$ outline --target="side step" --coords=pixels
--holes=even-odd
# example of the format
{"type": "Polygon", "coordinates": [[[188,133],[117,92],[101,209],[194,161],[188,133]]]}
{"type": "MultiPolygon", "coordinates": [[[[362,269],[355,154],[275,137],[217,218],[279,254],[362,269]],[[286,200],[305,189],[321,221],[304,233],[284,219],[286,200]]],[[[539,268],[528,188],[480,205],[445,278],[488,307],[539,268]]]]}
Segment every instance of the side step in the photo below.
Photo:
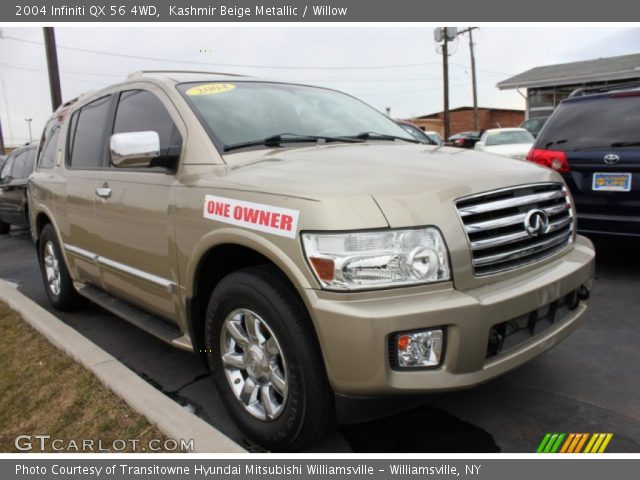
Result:
{"type": "Polygon", "coordinates": [[[100,289],[90,285],[83,285],[77,290],[81,295],[98,305],[138,327],[166,342],[173,343],[184,335],[177,326],[141,310],[134,306],[128,303],[118,299],[100,289]]]}

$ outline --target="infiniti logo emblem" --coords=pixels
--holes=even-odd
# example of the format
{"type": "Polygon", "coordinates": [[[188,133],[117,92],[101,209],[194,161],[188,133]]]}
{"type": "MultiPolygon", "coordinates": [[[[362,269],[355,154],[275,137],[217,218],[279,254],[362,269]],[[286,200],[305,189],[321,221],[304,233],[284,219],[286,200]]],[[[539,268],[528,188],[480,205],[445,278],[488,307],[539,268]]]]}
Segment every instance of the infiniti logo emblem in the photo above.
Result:
{"type": "Polygon", "coordinates": [[[610,165],[614,165],[619,163],[620,159],[619,155],[609,153],[611,154],[604,155],[603,159],[605,164],[610,165]]]}
{"type": "Polygon", "coordinates": [[[526,216],[524,222],[524,227],[528,234],[532,237],[536,237],[544,234],[548,232],[550,227],[548,217],[544,211],[538,209],[534,209],[529,211],[526,216]]]}

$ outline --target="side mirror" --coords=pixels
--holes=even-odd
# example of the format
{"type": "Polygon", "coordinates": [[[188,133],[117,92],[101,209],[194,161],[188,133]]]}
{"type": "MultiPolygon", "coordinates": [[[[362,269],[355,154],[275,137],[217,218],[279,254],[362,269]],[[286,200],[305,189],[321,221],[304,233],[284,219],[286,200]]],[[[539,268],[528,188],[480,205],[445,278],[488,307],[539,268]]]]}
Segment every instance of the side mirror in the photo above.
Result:
{"type": "Polygon", "coordinates": [[[133,132],[113,134],[110,139],[110,152],[112,164],[116,167],[149,167],[152,160],[160,155],[160,142],[158,133],[154,131],[142,131],[140,132],[133,132]]]}

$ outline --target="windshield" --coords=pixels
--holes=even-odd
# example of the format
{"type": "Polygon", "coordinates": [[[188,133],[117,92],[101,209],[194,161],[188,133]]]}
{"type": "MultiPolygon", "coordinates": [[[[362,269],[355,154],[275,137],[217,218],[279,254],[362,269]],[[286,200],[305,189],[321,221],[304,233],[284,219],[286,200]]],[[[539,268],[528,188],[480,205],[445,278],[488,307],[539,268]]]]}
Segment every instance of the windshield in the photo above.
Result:
{"type": "Polygon", "coordinates": [[[261,82],[218,83],[180,84],[178,88],[201,119],[219,148],[255,141],[285,134],[314,137],[353,137],[366,133],[398,137],[414,142],[412,136],[390,119],[373,108],[350,96],[331,90],[297,85],[261,82]]]}
{"type": "Polygon", "coordinates": [[[519,144],[534,143],[534,137],[528,131],[504,131],[506,132],[488,133],[486,144],[487,146],[491,146],[511,144],[519,144]]]}

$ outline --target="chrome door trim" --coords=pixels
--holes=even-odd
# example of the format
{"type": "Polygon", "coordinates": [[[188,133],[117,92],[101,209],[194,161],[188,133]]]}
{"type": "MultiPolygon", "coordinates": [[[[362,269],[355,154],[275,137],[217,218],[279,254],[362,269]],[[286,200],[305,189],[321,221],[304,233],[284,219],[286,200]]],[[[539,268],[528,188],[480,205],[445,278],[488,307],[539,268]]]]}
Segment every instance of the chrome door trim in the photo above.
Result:
{"type": "Polygon", "coordinates": [[[142,279],[159,286],[170,292],[174,292],[176,285],[174,282],[150,273],[110,259],[103,257],[91,252],[69,244],[65,244],[64,247],[68,251],[91,260],[98,264],[112,268],[128,274],[135,277],[142,279]]]}

